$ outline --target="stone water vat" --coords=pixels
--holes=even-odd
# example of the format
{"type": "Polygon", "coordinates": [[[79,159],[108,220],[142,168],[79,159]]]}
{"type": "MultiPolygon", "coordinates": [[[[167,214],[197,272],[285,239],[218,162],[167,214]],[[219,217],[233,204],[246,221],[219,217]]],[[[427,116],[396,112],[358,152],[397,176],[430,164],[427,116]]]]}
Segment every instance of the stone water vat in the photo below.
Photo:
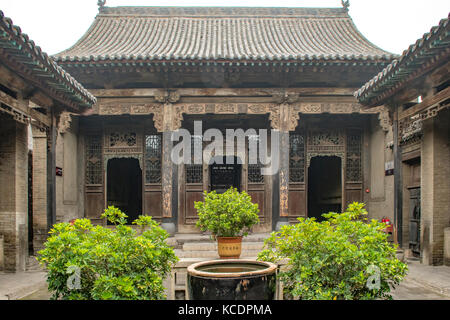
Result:
{"type": "Polygon", "coordinates": [[[249,260],[228,259],[224,260],[214,260],[201,262],[191,265],[187,269],[187,282],[188,296],[190,300],[274,300],[276,288],[276,276],[277,266],[273,263],[249,260]]]}

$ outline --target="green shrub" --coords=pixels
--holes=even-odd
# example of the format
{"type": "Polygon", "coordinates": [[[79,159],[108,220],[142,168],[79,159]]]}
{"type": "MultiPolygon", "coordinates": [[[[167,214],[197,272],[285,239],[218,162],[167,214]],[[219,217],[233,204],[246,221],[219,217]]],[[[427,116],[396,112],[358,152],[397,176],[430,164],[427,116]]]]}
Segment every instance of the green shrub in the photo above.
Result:
{"type": "Polygon", "coordinates": [[[349,205],[347,211],[341,214],[331,213],[322,215],[329,220],[319,223],[313,218],[308,219],[298,218],[299,224],[283,226],[279,232],[275,232],[265,241],[264,250],[260,252],[258,259],[267,261],[276,262],[288,258],[288,263],[285,271],[280,272],[280,279],[285,287],[285,291],[292,297],[306,300],[311,299],[391,299],[390,290],[403,279],[407,271],[407,265],[396,259],[396,248],[387,241],[388,235],[381,231],[386,225],[375,220],[367,222],[365,216],[367,212],[362,203],[354,203],[349,205]]]}
{"type": "Polygon", "coordinates": [[[111,227],[93,226],[88,218],[75,220],[73,224],[65,223],[56,224],[50,232],[50,236],[44,244],[45,248],[38,253],[38,259],[41,264],[45,265],[48,271],[47,279],[49,291],[53,294],[52,299],[74,299],[79,300],[102,299],[128,300],[145,299],[165,299],[163,280],[170,272],[177,259],[172,248],[166,244],[165,240],[168,236],[167,232],[148,216],[141,216],[132,223],[140,226],[135,230],[126,224],[127,215],[116,208],[110,207],[101,215],[117,226],[111,227]],[[78,276],[79,280],[78,287],[74,281],[74,276],[78,276]]]}
{"type": "Polygon", "coordinates": [[[223,237],[227,237],[246,236],[250,228],[259,222],[258,211],[259,213],[258,204],[252,203],[251,197],[245,192],[239,193],[236,188],[231,188],[222,194],[218,194],[214,191],[207,193],[205,190],[203,202],[195,202],[195,207],[197,210],[199,219],[196,225],[203,231],[211,231],[214,236],[223,237]]]}

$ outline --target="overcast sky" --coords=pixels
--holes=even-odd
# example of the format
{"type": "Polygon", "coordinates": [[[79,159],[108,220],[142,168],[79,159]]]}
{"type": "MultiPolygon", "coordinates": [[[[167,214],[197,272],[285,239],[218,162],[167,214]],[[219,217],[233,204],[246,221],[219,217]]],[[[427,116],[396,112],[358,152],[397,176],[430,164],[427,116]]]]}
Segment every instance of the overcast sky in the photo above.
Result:
{"type": "MultiPolygon", "coordinates": [[[[450,0],[350,0],[350,15],[358,28],[366,38],[381,48],[391,52],[400,54],[432,27],[438,24],[440,20],[447,17],[450,10],[450,0]]],[[[98,12],[97,0],[0,0],[0,10],[17,25],[48,54],[54,54],[70,47],[86,32],[98,12]]],[[[106,5],[112,6],[243,6],[286,7],[341,7],[341,0],[280,0],[276,1],[258,0],[163,0],[107,0],[106,5]]]]}

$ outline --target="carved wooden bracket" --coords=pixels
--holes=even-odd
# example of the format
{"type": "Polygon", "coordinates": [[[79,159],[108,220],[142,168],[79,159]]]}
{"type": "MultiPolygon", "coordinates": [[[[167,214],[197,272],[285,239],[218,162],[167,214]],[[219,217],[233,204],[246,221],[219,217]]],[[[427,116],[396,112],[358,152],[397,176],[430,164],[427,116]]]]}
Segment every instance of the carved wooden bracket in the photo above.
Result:
{"type": "Polygon", "coordinates": [[[155,95],[155,100],[162,103],[166,104],[167,103],[175,103],[179,101],[181,97],[180,98],[180,94],[177,91],[167,90],[166,91],[160,92],[156,94],[155,95]]]}
{"type": "Polygon", "coordinates": [[[72,120],[72,116],[73,114],[69,112],[62,112],[59,117],[58,126],[58,132],[62,134],[66,133],[67,131],[71,126],[72,120]]]}
{"type": "Polygon", "coordinates": [[[286,92],[286,90],[280,90],[282,91],[274,92],[272,95],[275,100],[276,103],[281,104],[292,104],[297,102],[301,99],[300,98],[299,94],[294,94],[286,92]]]}

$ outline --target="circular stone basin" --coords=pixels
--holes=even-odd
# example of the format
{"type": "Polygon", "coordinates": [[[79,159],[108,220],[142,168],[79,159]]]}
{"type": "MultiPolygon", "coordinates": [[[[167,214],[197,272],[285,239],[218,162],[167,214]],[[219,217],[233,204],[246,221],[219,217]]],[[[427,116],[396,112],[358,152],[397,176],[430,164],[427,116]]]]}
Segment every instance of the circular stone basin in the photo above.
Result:
{"type": "Polygon", "coordinates": [[[191,300],[273,300],[275,296],[277,265],[267,262],[247,260],[228,260],[215,260],[202,262],[191,265],[187,268],[187,279],[188,295],[191,300]]]}

